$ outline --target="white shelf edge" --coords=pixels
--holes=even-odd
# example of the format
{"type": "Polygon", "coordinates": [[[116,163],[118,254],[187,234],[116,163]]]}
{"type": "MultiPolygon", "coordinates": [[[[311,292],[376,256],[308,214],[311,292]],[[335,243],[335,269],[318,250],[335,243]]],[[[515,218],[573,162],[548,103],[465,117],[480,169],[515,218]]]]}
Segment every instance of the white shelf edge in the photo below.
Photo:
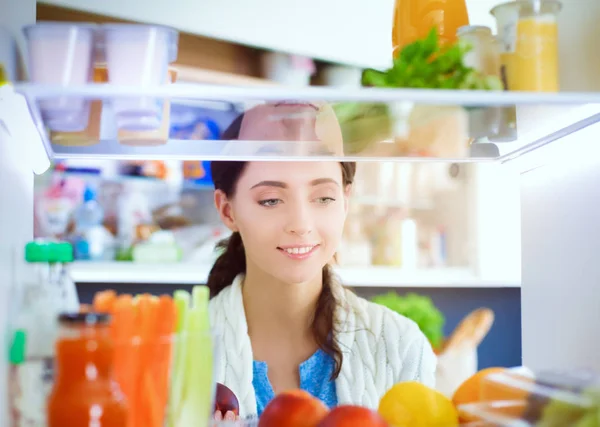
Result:
{"type": "MultiPolygon", "coordinates": [[[[431,288],[511,288],[520,287],[520,283],[513,280],[480,280],[468,268],[445,268],[422,270],[411,272],[391,267],[336,267],[336,272],[345,286],[352,287],[376,287],[391,288],[398,287],[431,288]]],[[[75,282],[80,284],[91,283],[122,284],[140,283],[145,284],[205,284],[210,269],[210,265],[198,265],[182,263],[162,264],[153,264],[122,262],[75,262],[70,267],[71,276],[75,282]]]]}
{"type": "Polygon", "coordinates": [[[527,92],[505,91],[414,89],[408,88],[340,88],[324,86],[292,87],[282,86],[249,87],[231,86],[195,83],[178,83],[154,86],[125,86],[106,83],[94,83],[76,86],[66,86],[29,83],[20,83],[15,85],[15,90],[32,99],[45,99],[60,96],[80,96],[92,99],[104,99],[134,96],[147,96],[174,99],[194,99],[224,101],[280,101],[285,100],[333,102],[412,102],[439,105],[461,105],[467,107],[525,105],[565,105],[600,104],[600,92],[527,92]]]}

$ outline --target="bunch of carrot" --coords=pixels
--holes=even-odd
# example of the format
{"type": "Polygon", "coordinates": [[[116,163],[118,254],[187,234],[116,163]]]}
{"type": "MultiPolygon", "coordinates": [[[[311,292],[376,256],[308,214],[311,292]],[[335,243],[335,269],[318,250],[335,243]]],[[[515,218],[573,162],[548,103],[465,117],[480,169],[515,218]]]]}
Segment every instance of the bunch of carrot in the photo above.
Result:
{"type": "Polygon", "coordinates": [[[174,298],[166,295],[158,297],[147,294],[134,296],[126,294],[118,296],[113,290],[96,293],[91,309],[96,312],[108,313],[112,315],[111,332],[115,344],[114,365],[115,377],[127,399],[129,410],[128,427],[163,427],[167,420],[169,427],[183,427],[189,425],[202,425],[202,419],[207,420],[211,412],[214,387],[212,375],[212,339],[209,334],[208,315],[208,289],[203,286],[196,286],[192,293],[176,290],[174,298]]]}
{"type": "Polygon", "coordinates": [[[128,427],[163,427],[169,396],[169,384],[173,353],[173,335],[176,329],[177,311],[173,298],[165,295],[157,297],[146,294],[134,296],[126,294],[117,296],[114,291],[108,290],[96,294],[93,303],[93,311],[112,314],[111,331],[115,347],[114,358],[114,370],[115,378],[127,399],[129,411],[128,427]]]}

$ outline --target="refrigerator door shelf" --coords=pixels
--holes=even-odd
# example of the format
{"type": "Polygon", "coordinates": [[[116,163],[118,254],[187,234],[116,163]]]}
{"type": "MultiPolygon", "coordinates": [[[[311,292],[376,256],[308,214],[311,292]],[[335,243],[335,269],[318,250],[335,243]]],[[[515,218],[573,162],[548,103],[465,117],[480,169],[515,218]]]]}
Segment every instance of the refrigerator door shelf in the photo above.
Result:
{"type": "Polygon", "coordinates": [[[52,154],[52,149],[39,117],[36,117],[37,112],[35,108],[30,110],[24,96],[15,92],[12,85],[7,84],[0,87],[0,125],[9,138],[19,142],[22,153],[22,162],[29,162],[32,171],[36,174],[43,174],[50,166],[50,158],[52,154]]]}

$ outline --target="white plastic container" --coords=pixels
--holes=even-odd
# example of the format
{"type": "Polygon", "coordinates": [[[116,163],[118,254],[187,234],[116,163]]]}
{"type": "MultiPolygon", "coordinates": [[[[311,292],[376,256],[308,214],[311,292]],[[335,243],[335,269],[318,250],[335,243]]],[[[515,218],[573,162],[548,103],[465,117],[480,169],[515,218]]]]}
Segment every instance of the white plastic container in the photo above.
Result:
{"type": "MultiPolygon", "coordinates": [[[[117,85],[156,86],[168,83],[168,65],[177,58],[178,36],[177,31],[166,27],[147,25],[123,24],[102,25],[102,33],[104,48],[107,63],[109,83],[117,85]]],[[[136,98],[114,99],[113,104],[118,129],[137,131],[158,129],[161,125],[163,110],[163,100],[147,97],[136,98]]]]}
{"type": "Polygon", "coordinates": [[[310,58],[278,52],[264,52],[261,56],[262,73],[264,77],[270,80],[286,86],[302,87],[310,85],[311,76],[315,73],[316,68],[314,62],[310,58]]]}
{"type": "MultiPolygon", "coordinates": [[[[29,76],[31,81],[35,83],[66,86],[72,86],[83,85],[91,82],[93,63],[96,25],[67,23],[45,22],[27,26],[23,30],[27,40],[28,48],[29,76]]],[[[41,113],[50,130],[66,132],[73,132],[82,131],[87,127],[90,109],[90,102],[82,98],[59,97],[46,100],[40,102],[41,113]]]]}

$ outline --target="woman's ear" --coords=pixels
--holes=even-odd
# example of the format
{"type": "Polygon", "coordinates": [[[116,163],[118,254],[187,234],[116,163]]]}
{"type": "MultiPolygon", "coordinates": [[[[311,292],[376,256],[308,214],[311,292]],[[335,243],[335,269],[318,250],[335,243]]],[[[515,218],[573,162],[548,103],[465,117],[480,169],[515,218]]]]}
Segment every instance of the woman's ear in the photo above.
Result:
{"type": "Polygon", "coordinates": [[[224,225],[233,232],[238,231],[233,214],[231,203],[224,192],[221,190],[215,190],[214,195],[214,200],[215,206],[217,210],[224,225]]]}

